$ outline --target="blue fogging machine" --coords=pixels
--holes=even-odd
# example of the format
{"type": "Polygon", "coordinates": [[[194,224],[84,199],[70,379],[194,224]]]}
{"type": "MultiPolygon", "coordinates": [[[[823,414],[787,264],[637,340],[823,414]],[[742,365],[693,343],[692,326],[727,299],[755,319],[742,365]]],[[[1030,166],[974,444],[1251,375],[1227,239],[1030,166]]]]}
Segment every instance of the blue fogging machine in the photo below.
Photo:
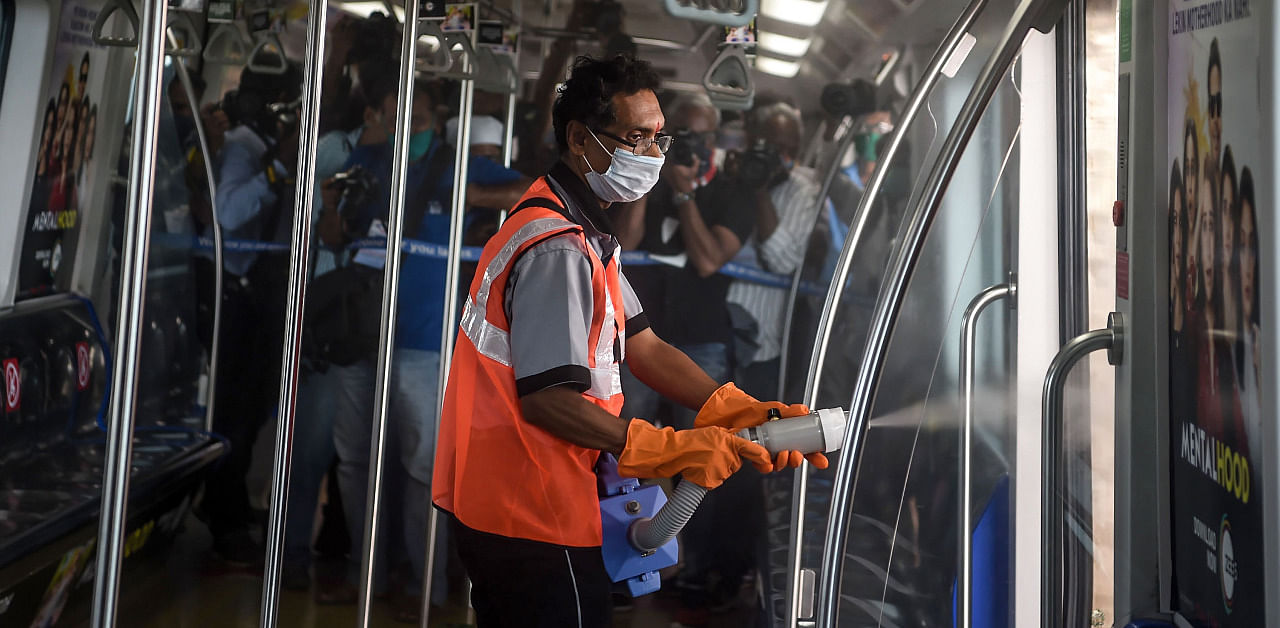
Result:
{"type": "MultiPolygon", "coordinates": [[[[606,569],[614,582],[625,582],[632,596],[636,597],[659,591],[661,584],[659,570],[676,564],[679,556],[678,542],[675,538],[692,516],[708,490],[691,482],[680,482],[669,501],[663,489],[657,485],[641,486],[637,479],[620,477],[617,470],[617,460],[609,453],[598,461],[596,472],[601,486],[602,551],[606,569]]],[[[842,408],[817,410],[806,416],[772,420],[761,425],[738,432],[738,436],[761,445],[774,456],[785,450],[796,450],[806,453],[837,451],[843,442],[847,417],[842,408]]]]}

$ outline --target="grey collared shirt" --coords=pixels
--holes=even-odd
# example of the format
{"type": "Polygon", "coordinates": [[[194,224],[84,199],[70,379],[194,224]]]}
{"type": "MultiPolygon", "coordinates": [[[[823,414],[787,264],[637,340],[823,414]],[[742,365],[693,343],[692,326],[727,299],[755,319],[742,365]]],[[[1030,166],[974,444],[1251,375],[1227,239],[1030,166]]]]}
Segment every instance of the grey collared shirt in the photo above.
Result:
{"type": "MultiPolygon", "coordinates": [[[[512,269],[504,296],[504,304],[510,325],[511,357],[519,394],[523,396],[555,385],[569,385],[582,392],[591,387],[589,332],[594,309],[591,262],[577,234],[566,234],[547,239],[526,251],[512,269]]],[[[618,263],[619,244],[614,236],[597,228],[581,209],[580,203],[595,201],[585,185],[566,168],[555,168],[549,176],[553,189],[569,209],[567,218],[583,226],[586,242],[602,260],[614,259],[618,263]]],[[[628,337],[649,327],[639,300],[620,268],[620,276],[626,329],[618,331],[628,337]]]]}

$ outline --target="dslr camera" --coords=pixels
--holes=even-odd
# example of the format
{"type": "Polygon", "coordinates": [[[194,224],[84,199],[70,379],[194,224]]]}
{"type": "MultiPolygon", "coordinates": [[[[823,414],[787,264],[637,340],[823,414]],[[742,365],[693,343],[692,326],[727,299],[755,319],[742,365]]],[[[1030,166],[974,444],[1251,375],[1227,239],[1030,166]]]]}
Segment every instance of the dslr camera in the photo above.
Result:
{"type": "Polygon", "coordinates": [[[332,178],[332,186],[340,192],[340,198],[337,209],[344,222],[344,231],[350,234],[364,232],[360,225],[353,224],[353,220],[358,220],[357,212],[348,212],[346,208],[360,208],[367,204],[371,199],[372,194],[378,183],[377,177],[362,167],[357,165],[352,167],[346,171],[335,174],[332,178]]]}
{"type": "Polygon", "coordinates": [[[685,129],[678,129],[673,135],[673,141],[667,154],[667,159],[678,165],[685,166],[694,166],[695,156],[702,161],[703,166],[707,165],[710,158],[710,151],[706,149],[704,135],[685,129]]]}
{"type": "Polygon", "coordinates": [[[785,180],[787,175],[784,169],[781,157],[775,148],[770,145],[764,140],[759,139],[747,150],[737,154],[737,177],[740,182],[754,189],[758,189],[762,187],[771,187],[785,180]]]}

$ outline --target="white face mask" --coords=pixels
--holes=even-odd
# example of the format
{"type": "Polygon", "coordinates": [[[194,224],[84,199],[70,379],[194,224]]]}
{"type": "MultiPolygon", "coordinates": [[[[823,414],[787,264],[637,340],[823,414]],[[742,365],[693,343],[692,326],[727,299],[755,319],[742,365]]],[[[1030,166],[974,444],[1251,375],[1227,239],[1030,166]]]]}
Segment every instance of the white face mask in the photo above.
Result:
{"type": "MultiPolygon", "coordinates": [[[[631,202],[637,200],[650,191],[657,181],[665,160],[664,156],[657,157],[636,155],[620,146],[613,151],[611,164],[605,173],[596,173],[584,153],[583,157],[590,170],[584,176],[593,193],[601,200],[607,202],[631,202]]],[[[605,148],[592,131],[588,129],[601,148],[605,148]]]]}

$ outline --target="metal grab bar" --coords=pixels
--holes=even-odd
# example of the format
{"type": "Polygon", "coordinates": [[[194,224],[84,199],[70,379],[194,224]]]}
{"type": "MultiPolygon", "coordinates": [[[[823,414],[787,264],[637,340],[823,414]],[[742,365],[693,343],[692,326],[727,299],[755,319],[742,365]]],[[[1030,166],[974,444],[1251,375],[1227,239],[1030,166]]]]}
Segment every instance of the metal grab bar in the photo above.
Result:
{"type": "Polygon", "coordinates": [[[370,444],[369,471],[358,600],[358,625],[367,628],[370,623],[376,548],[386,444],[386,432],[390,402],[389,388],[392,365],[403,241],[403,224],[414,89],[416,43],[419,35],[419,2],[407,2],[403,27],[391,177],[379,339],[374,396],[375,412],[370,444]]]}
{"type": "Polygon", "coordinates": [[[258,36],[258,42],[249,53],[246,68],[254,72],[271,75],[283,75],[288,72],[289,66],[284,47],[276,34],[271,32],[258,36]],[[270,47],[274,47],[278,54],[277,63],[258,63],[258,57],[270,47]]]}
{"type": "Polygon", "coordinates": [[[1063,572],[1063,506],[1059,498],[1060,476],[1063,460],[1063,402],[1066,379],[1072,368],[1080,359],[1095,351],[1106,349],[1109,365],[1117,365],[1122,361],[1124,333],[1123,318],[1120,313],[1112,312],[1105,329],[1090,331],[1067,342],[1057,354],[1047,370],[1042,397],[1042,483],[1041,496],[1042,516],[1041,545],[1044,549],[1041,567],[1041,626],[1045,628],[1058,628],[1064,624],[1064,611],[1061,607],[1063,572]]]}
{"type": "Polygon", "coordinates": [[[297,409],[297,396],[308,271],[310,264],[312,221],[314,206],[316,151],[318,136],[324,55],[324,40],[328,0],[311,0],[308,15],[303,103],[300,116],[298,155],[295,172],[295,193],[284,342],[282,355],[274,461],[260,620],[262,628],[274,628],[278,623],[280,587],[294,428],[297,409]]]}
{"type": "MultiPolygon", "coordinates": [[[[166,49],[166,55],[185,58],[198,58],[201,54],[203,47],[198,30],[190,14],[183,12],[173,12],[168,21],[168,37],[169,45],[166,49]]],[[[191,102],[199,102],[195,100],[191,102]]]]}
{"type": "Polygon", "coordinates": [[[512,56],[494,51],[490,46],[479,46],[476,50],[477,58],[476,87],[487,92],[506,94],[516,94],[519,86],[519,79],[514,60],[512,56]]]}
{"type": "Polygon", "coordinates": [[[234,23],[220,23],[212,31],[204,48],[203,55],[204,60],[209,63],[224,65],[243,65],[249,57],[249,48],[252,44],[246,37],[243,31],[234,23]],[[223,47],[224,51],[218,51],[218,45],[225,39],[229,41],[223,47]]]}
{"type": "Polygon", "coordinates": [[[759,0],[744,0],[743,11],[739,13],[734,13],[707,8],[699,8],[688,0],[664,0],[664,6],[667,12],[673,17],[732,27],[744,26],[748,24],[755,18],[759,8],[759,0]]]}
{"type": "Polygon", "coordinates": [[[702,83],[707,95],[718,108],[733,110],[749,110],[753,104],[755,89],[751,71],[742,45],[727,45],[717,56],[708,67],[703,76],[702,83]]]}
{"type": "MultiPolygon", "coordinates": [[[[213,170],[213,159],[203,122],[199,116],[195,116],[194,125],[203,160],[210,207],[214,263],[214,288],[215,296],[208,371],[209,377],[205,410],[205,431],[213,432],[213,419],[216,409],[217,375],[220,356],[218,347],[221,330],[222,295],[224,270],[223,263],[224,244],[221,226],[217,218],[216,179],[213,170]]],[[[184,63],[175,63],[176,72],[190,103],[199,102],[190,79],[189,73],[184,63]]],[[[167,34],[171,47],[178,47],[171,29],[167,34]]]]}
{"type": "Polygon", "coordinates": [[[130,0],[107,0],[106,4],[99,13],[93,25],[92,36],[95,43],[101,46],[128,47],[137,47],[139,40],[139,17],[130,0]],[[120,37],[105,35],[103,31],[108,20],[117,11],[122,12],[133,28],[133,35],[129,37],[120,37]]]}
{"type": "Polygon", "coordinates": [[[977,343],[977,323],[982,313],[989,305],[1006,298],[1010,299],[1010,308],[1016,301],[1016,283],[1011,282],[989,287],[978,294],[969,304],[962,319],[962,334],[959,373],[964,403],[964,421],[961,439],[961,526],[958,604],[958,621],[960,628],[969,628],[972,624],[972,464],[972,442],[974,418],[975,370],[977,343]]]}
{"type": "MultiPolygon", "coordinates": [[[[467,202],[466,198],[470,147],[470,124],[474,108],[475,80],[465,80],[461,86],[461,96],[456,145],[446,278],[441,336],[441,347],[437,386],[437,411],[434,418],[434,434],[439,435],[443,405],[455,342],[456,317],[464,216],[467,202]]],[[[438,508],[430,507],[428,514],[427,542],[421,596],[421,627],[426,628],[428,624],[432,576],[440,520],[438,508]]],[[[464,73],[474,72],[475,66],[464,56],[462,69],[464,73]]],[[[468,33],[467,46],[471,44],[468,33]]]]}
{"type": "Polygon", "coordinates": [[[128,198],[121,270],[121,288],[115,338],[118,349],[115,354],[105,461],[98,535],[91,625],[95,628],[112,628],[116,622],[131,467],[132,440],[136,415],[137,388],[141,348],[151,222],[154,201],[156,158],[165,45],[166,2],[145,2],[137,38],[138,43],[133,104],[134,127],[130,157],[128,198]]]}
{"type": "MultiPolygon", "coordinates": [[[[973,0],[953,25],[926,68],[922,79],[908,99],[901,119],[889,139],[887,148],[879,160],[855,213],[827,294],[822,316],[819,320],[809,367],[804,402],[811,407],[817,405],[820,388],[820,376],[824,367],[827,349],[832,333],[837,307],[841,300],[854,255],[858,251],[869,221],[871,209],[879,199],[889,168],[905,142],[905,132],[925,108],[928,96],[940,77],[942,68],[988,0],[973,0]]],[[[801,565],[799,548],[802,538],[808,475],[803,464],[796,474],[794,489],[792,535],[788,559],[792,576],[788,589],[788,627],[795,627],[800,617],[801,565]]]]}
{"type": "MultiPolygon", "coordinates": [[[[875,390],[882,371],[891,335],[906,295],[907,285],[921,254],[929,226],[936,216],[951,178],[964,151],[1001,79],[1021,50],[1020,44],[1040,13],[1035,10],[1043,2],[1057,2],[1057,0],[1022,0],[1011,13],[993,55],[982,69],[962,107],[931,171],[905,230],[901,248],[893,256],[878,298],[863,357],[857,376],[843,455],[839,459],[833,490],[829,522],[825,537],[820,580],[819,626],[836,626],[839,573],[848,531],[843,524],[850,510],[854,467],[861,459],[875,390]]],[[[838,284],[832,283],[832,292],[838,284]]]]}
{"type": "Polygon", "coordinates": [[[470,81],[477,78],[478,70],[478,54],[471,38],[470,32],[446,32],[444,40],[444,50],[452,60],[449,70],[437,73],[438,77],[464,81],[470,81]],[[458,45],[460,49],[458,59],[453,59],[453,45],[458,45]]]}

